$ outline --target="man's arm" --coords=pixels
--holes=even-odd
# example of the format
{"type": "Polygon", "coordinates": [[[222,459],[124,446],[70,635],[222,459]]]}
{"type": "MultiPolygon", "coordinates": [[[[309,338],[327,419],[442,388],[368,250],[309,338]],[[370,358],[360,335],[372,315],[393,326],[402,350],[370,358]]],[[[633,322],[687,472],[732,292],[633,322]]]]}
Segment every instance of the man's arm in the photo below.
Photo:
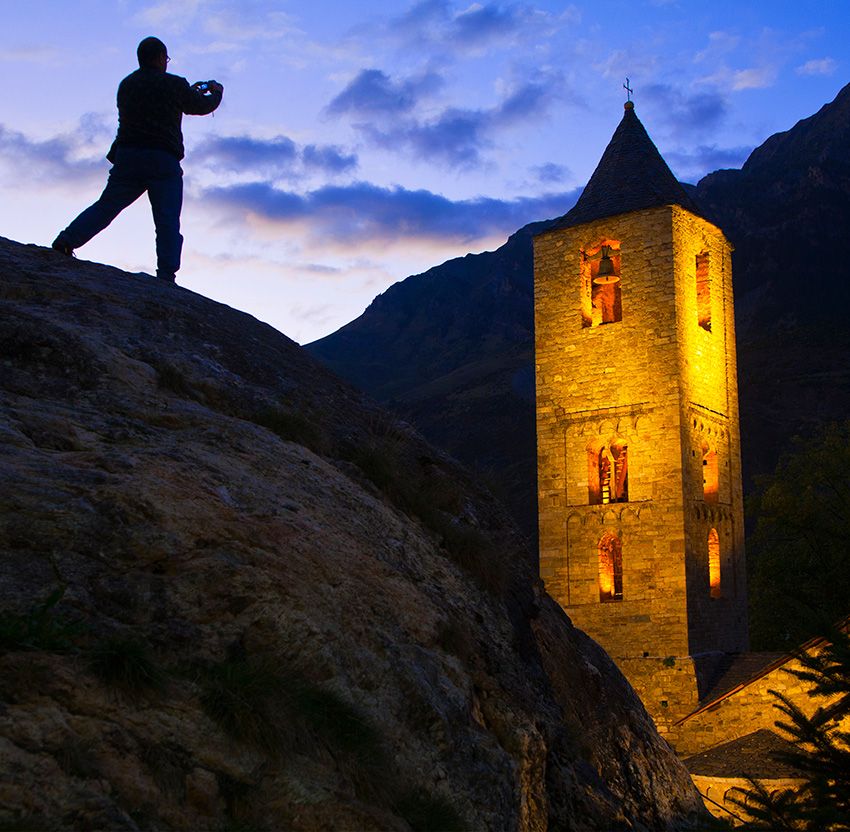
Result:
{"type": "Polygon", "coordinates": [[[223,93],[223,86],[217,82],[211,80],[208,84],[208,93],[201,92],[196,85],[189,86],[187,81],[184,95],[182,109],[185,114],[204,115],[211,113],[218,107],[221,102],[223,93]]]}

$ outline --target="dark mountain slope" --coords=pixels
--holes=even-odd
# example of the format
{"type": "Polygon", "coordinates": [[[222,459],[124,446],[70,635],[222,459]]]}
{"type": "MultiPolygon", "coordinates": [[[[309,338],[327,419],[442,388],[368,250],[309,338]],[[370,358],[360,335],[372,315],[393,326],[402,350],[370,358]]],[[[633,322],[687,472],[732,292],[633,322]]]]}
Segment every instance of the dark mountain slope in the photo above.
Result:
{"type": "MultiPolygon", "coordinates": [[[[753,152],[741,171],[717,171],[687,190],[733,242],[745,488],[755,474],[770,470],[793,434],[810,432],[817,424],[845,416],[850,409],[850,328],[845,324],[850,296],[850,267],[844,251],[850,230],[850,85],[815,115],[774,136],[753,152]]],[[[395,285],[373,303],[359,319],[307,348],[341,374],[410,417],[428,437],[471,465],[489,471],[527,532],[534,534],[535,483],[533,393],[532,274],[531,234],[547,226],[539,223],[520,230],[496,252],[457,259],[395,285]]]]}
{"type": "Polygon", "coordinates": [[[850,232],[850,84],[816,114],[797,123],[791,130],[773,135],[751,155],[741,170],[718,171],[701,180],[695,194],[736,247],[733,257],[739,354],[739,379],[745,472],[749,477],[772,469],[792,435],[808,435],[822,423],[846,418],[850,410],[850,326],[847,319],[850,300],[850,262],[846,255],[850,232]]]}

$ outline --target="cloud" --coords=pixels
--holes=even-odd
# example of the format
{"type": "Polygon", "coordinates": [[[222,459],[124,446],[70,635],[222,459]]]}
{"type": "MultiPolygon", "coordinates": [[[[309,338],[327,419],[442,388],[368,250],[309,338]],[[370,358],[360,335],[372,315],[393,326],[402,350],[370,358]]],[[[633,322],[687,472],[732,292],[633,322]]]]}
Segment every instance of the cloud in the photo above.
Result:
{"type": "Polygon", "coordinates": [[[537,180],[542,183],[561,182],[569,180],[572,176],[572,172],[568,167],[554,163],[546,163],[541,165],[532,167],[531,171],[537,180]]]}
{"type": "Polygon", "coordinates": [[[178,4],[165,0],[165,2],[154,3],[139,11],[133,18],[136,23],[159,29],[166,29],[170,31],[181,30],[193,22],[202,5],[201,0],[183,0],[178,4]]]}
{"type": "Polygon", "coordinates": [[[772,86],[777,76],[777,67],[772,64],[764,64],[766,65],[735,70],[725,66],[719,67],[713,74],[698,79],[697,83],[734,91],[766,88],[772,86]]]}
{"type": "Polygon", "coordinates": [[[515,44],[518,39],[547,37],[559,28],[578,19],[579,14],[575,6],[570,5],[556,15],[526,3],[475,3],[458,10],[449,0],[423,0],[381,28],[378,34],[421,48],[426,46],[447,53],[471,52],[478,53],[495,46],[515,44]]]}
{"type": "Polygon", "coordinates": [[[533,10],[525,6],[490,4],[482,6],[475,3],[464,11],[456,15],[452,21],[452,26],[454,37],[468,44],[487,43],[510,35],[520,30],[535,14],[533,10]]]}
{"type": "Polygon", "coordinates": [[[204,202],[241,214],[244,218],[257,217],[285,227],[308,228],[315,241],[325,246],[363,244],[408,240],[469,242],[491,236],[509,234],[526,223],[564,214],[575,202],[581,189],[512,200],[483,198],[455,201],[426,190],[409,190],[398,186],[385,188],[364,181],[345,186],[326,186],[304,194],[278,189],[264,183],[247,184],[206,190],[204,202]]]}
{"type": "Polygon", "coordinates": [[[833,58],[823,58],[821,59],[812,59],[801,65],[796,68],[796,74],[803,76],[825,75],[832,75],[837,68],[838,64],[833,58]]]}
{"type": "Polygon", "coordinates": [[[282,135],[271,139],[262,139],[249,136],[215,136],[207,139],[195,148],[194,156],[210,165],[235,173],[264,177],[278,177],[299,178],[307,169],[333,175],[347,172],[356,168],[358,163],[357,155],[345,153],[339,146],[310,144],[300,148],[292,139],[282,135]]]}
{"type": "Polygon", "coordinates": [[[49,65],[59,63],[61,56],[60,51],[54,47],[42,46],[18,46],[0,50],[0,61],[17,63],[24,62],[38,64],[49,65]]]}
{"type": "Polygon", "coordinates": [[[421,120],[414,117],[400,118],[379,118],[374,122],[361,122],[354,125],[371,143],[390,151],[405,150],[418,159],[441,162],[453,168],[469,168],[481,165],[481,151],[492,146],[493,135],[499,130],[543,116],[551,105],[562,95],[563,84],[559,78],[541,75],[516,87],[492,108],[480,109],[448,108],[431,120],[421,120]]]}
{"type": "Polygon", "coordinates": [[[329,173],[343,173],[355,169],[358,165],[357,155],[345,153],[338,145],[319,145],[311,144],[304,147],[301,157],[303,164],[307,167],[317,169],[329,173]]]}
{"type": "Polygon", "coordinates": [[[708,36],[709,41],[706,48],[696,53],[693,59],[695,63],[703,62],[709,59],[716,62],[720,56],[726,55],[734,51],[739,45],[741,40],[739,35],[725,31],[711,31],[708,36]]]}
{"type": "Polygon", "coordinates": [[[429,122],[408,121],[382,127],[368,124],[355,125],[374,144],[387,150],[395,151],[406,149],[418,158],[431,161],[441,161],[452,167],[473,167],[480,164],[480,151],[491,144],[486,135],[489,128],[489,114],[485,111],[476,111],[451,108],[445,111],[436,119],[429,122]]]}
{"type": "Polygon", "coordinates": [[[697,181],[707,174],[719,169],[740,168],[753,150],[753,146],[721,147],[714,145],[701,145],[694,149],[687,151],[666,151],[665,159],[680,180],[689,181],[697,181]]]}
{"type": "Polygon", "coordinates": [[[673,85],[657,83],[647,85],[642,91],[648,105],[656,116],[662,120],[675,135],[702,134],[717,127],[726,116],[728,105],[725,97],[716,91],[707,91],[688,94],[673,85]]]}
{"type": "Polygon", "coordinates": [[[43,140],[34,139],[18,131],[12,130],[0,124],[0,161],[6,162],[14,174],[25,176],[28,180],[47,181],[54,183],[74,183],[102,175],[107,166],[104,157],[110,145],[112,132],[101,115],[88,113],[81,117],[77,130],[43,140]]]}
{"type": "Polygon", "coordinates": [[[394,81],[383,71],[376,69],[364,69],[328,104],[327,112],[334,115],[352,113],[361,115],[406,113],[412,110],[420,98],[437,90],[443,84],[442,77],[430,71],[401,81],[394,81]]]}
{"type": "Polygon", "coordinates": [[[236,172],[252,171],[270,175],[287,171],[298,161],[298,150],[295,143],[287,137],[279,136],[268,140],[258,139],[248,136],[215,136],[208,139],[195,149],[195,153],[206,162],[213,162],[228,170],[236,172]]]}
{"type": "Polygon", "coordinates": [[[732,89],[737,91],[749,89],[757,89],[769,87],[773,84],[777,73],[775,68],[771,66],[765,66],[763,67],[754,67],[741,70],[733,71],[731,76],[732,80],[732,89]]]}

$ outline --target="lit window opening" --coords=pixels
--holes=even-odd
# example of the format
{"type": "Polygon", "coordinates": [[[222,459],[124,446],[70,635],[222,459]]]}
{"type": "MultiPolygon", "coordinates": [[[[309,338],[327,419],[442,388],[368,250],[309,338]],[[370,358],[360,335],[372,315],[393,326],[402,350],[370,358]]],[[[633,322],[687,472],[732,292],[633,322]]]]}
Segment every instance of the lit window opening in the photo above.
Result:
{"type": "Polygon", "coordinates": [[[628,445],[621,440],[614,440],[598,449],[591,447],[588,452],[588,501],[590,505],[628,502],[628,445]]]}
{"type": "Polygon", "coordinates": [[[697,313],[698,323],[700,327],[709,332],[711,331],[711,286],[709,266],[709,253],[696,254],[696,279],[697,313]]]}
{"type": "Polygon", "coordinates": [[[600,602],[623,600],[623,583],[622,550],[620,539],[611,533],[606,533],[600,540],[598,545],[599,565],[599,580],[600,602]]]}
{"type": "Polygon", "coordinates": [[[587,328],[622,321],[620,254],[620,241],[606,240],[597,246],[581,251],[582,310],[582,326],[587,328]]]}
{"type": "Polygon", "coordinates": [[[720,556],[720,548],[719,537],[716,529],[712,528],[709,532],[708,537],[708,553],[709,575],[710,598],[718,598],[722,597],[721,589],[720,556]]]}
{"type": "Polygon", "coordinates": [[[703,473],[703,496],[706,503],[717,503],[718,499],[719,481],[719,474],[717,452],[703,448],[703,455],[702,463],[703,473]]]}

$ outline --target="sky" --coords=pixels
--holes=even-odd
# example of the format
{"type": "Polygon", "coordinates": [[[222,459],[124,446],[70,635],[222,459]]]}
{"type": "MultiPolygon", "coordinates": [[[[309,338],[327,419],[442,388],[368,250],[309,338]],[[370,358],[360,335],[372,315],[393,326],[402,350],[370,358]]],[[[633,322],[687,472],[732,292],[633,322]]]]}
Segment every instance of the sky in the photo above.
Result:
{"type": "MultiPolygon", "coordinates": [[[[120,80],[136,68],[135,48],[141,38],[155,34],[168,45],[169,71],[193,81],[215,79],[225,86],[223,103],[212,117],[185,116],[182,285],[248,312],[303,344],[328,334],[360,315],[374,297],[394,283],[454,257],[495,248],[527,222],[559,217],[573,205],[621,118],[628,76],[637,113],[677,177],[689,183],[718,168],[739,167],[765,138],[818,111],[850,80],[850,0],[760,0],[599,0],[512,2],[281,0],[2,0],[0,39],[0,236],[45,245],[101,193],[110,165],[104,158],[116,129],[115,91],[120,80]]],[[[76,255],[146,274],[155,271],[154,235],[149,206],[143,197],[76,255]]]]}

